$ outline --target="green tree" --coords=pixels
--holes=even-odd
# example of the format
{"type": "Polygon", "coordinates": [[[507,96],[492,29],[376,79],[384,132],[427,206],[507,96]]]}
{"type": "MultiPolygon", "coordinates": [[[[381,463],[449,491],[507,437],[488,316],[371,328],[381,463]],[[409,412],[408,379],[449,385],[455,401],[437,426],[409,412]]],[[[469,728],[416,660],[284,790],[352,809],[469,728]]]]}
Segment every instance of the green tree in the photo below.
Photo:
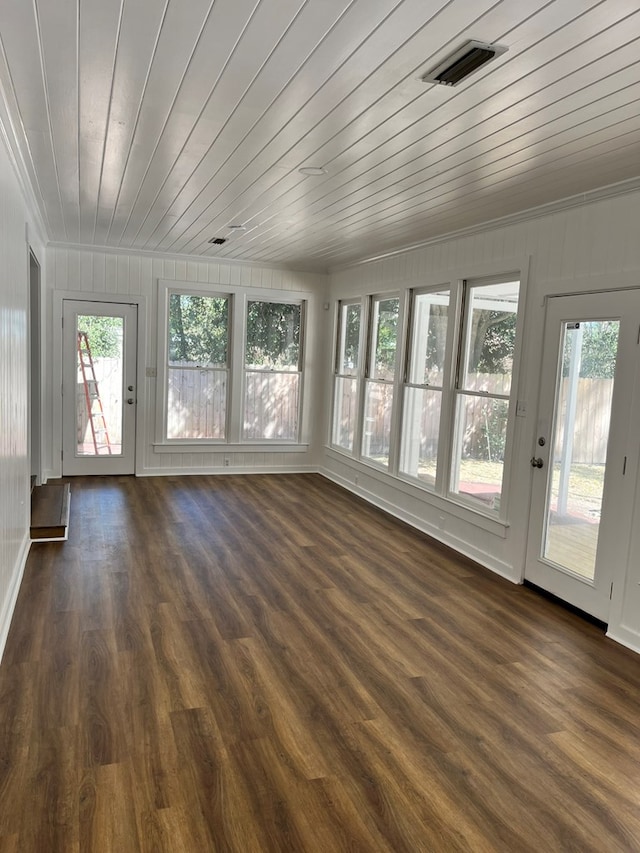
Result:
{"type": "Polygon", "coordinates": [[[170,363],[185,364],[204,366],[226,366],[228,351],[228,299],[224,297],[212,297],[187,294],[171,294],[169,298],[169,320],[168,339],[170,363]]]}
{"type": "Polygon", "coordinates": [[[122,349],[123,319],[118,317],[108,317],[89,315],[79,315],[77,319],[77,331],[86,333],[93,358],[120,357],[122,349]]]}

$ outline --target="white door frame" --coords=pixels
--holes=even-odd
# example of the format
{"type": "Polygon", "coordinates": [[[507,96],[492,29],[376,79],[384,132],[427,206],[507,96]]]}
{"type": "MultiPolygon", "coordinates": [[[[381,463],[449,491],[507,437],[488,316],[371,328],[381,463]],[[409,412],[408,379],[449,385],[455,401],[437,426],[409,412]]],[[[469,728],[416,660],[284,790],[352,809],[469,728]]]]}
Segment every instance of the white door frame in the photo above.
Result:
{"type": "Polygon", "coordinates": [[[144,441],[147,419],[146,354],[147,298],[141,295],[58,290],[53,292],[53,303],[52,320],[53,324],[52,345],[52,445],[52,477],[62,477],[62,449],[63,445],[62,424],[63,415],[62,400],[63,366],[63,331],[62,327],[63,305],[65,300],[136,305],[138,310],[137,359],[137,411],[135,435],[135,475],[140,476],[144,469],[144,441]]]}
{"type": "MultiPolygon", "coordinates": [[[[597,581],[593,586],[593,597],[578,584],[578,600],[572,600],[564,589],[571,586],[571,582],[565,583],[559,572],[537,559],[541,545],[542,506],[548,474],[549,457],[552,447],[551,422],[546,422],[547,415],[551,418],[555,397],[555,376],[552,389],[549,383],[551,361],[557,362],[557,333],[563,319],[587,319],[578,315],[596,311],[600,318],[623,316],[628,343],[637,331],[636,317],[640,318],[640,290],[621,288],[617,290],[593,291],[547,297],[544,326],[544,353],[540,368],[540,386],[537,417],[537,431],[533,439],[532,454],[543,459],[544,471],[533,471],[530,507],[530,518],[525,571],[524,577],[606,622],[610,619],[610,584],[622,584],[626,573],[626,553],[631,535],[631,512],[638,456],[632,421],[632,412],[637,379],[638,347],[627,347],[628,359],[618,362],[614,395],[616,411],[612,411],[612,418],[609,448],[614,448],[615,456],[608,455],[607,493],[610,497],[607,521],[601,527],[598,552],[613,557],[607,571],[600,575],[601,592],[606,592],[606,603],[596,601],[597,581]],[[553,320],[549,321],[550,306],[561,306],[553,320]],[[547,440],[542,449],[536,442],[540,434],[547,440]],[[626,456],[626,474],[622,476],[623,462],[626,456]],[[598,606],[605,609],[594,613],[598,606]],[[555,589],[555,579],[560,579],[555,589]]],[[[621,346],[624,333],[621,326],[621,346]]]]}

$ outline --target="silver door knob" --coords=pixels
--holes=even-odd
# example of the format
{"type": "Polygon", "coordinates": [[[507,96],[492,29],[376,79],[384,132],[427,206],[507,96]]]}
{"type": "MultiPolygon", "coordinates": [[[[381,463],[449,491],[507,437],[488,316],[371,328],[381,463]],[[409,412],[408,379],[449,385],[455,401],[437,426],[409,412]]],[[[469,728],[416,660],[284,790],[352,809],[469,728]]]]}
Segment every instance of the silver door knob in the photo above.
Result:
{"type": "Polygon", "coordinates": [[[544,463],[543,464],[543,459],[540,457],[532,457],[530,461],[531,462],[531,466],[535,468],[542,468],[544,463]]]}

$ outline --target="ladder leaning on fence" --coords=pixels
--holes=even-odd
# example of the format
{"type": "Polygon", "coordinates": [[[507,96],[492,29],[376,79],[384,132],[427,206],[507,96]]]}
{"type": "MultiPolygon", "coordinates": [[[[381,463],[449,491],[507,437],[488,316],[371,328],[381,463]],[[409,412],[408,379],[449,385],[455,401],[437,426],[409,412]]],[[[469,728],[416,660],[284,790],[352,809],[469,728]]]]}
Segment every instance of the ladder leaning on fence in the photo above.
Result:
{"type": "Polygon", "coordinates": [[[109,456],[112,452],[103,406],[99,393],[98,383],[95,374],[95,370],[87,333],[83,331],[78,331],[77,341],[78,360],[81,370],[88,421],[90,426],[96,456],[105,450],[109,456]]]}

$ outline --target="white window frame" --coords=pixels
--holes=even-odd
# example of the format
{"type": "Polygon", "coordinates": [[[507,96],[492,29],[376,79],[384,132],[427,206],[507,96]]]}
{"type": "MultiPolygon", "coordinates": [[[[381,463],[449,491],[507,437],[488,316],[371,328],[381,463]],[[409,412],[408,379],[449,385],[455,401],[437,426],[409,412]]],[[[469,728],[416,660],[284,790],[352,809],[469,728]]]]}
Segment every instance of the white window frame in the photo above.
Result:
{"type": "Polygon", "coordinates": [[[399,415],[401,404],[400,395],[399,366],[402,362],[404,341],[406,335],[404,325],[406,294],[396,290],[391,292],[371,294],[367,299],[366,322],[366,330],[363,379],[360,397],[358,441],[358,458],[365,463],[385,472],[397,475],[399,415]],[[371,457],[365,454],[363,448],[365,436],[365,414],[368,386],[371,382],[388,386],[392,389],[393,397],[389,431],[389,465],[378,463],[371,457]],[[392,379],[373,378],[371,374],[374,368],[375,353],[371,352],[374,335],[374,325],[377,315],[374,304],[394,299],[398,299],[398,325],[395,352],[394,374],[392,379]]]}
{"type": "Polygon", "coordinates": [[[333,352],[334,353],[331,410],[331,416],[329,426],[329,442],[330,446],[341,452],[357,458],[359,454],[361,436],[363,383],[366,354],[364,350],[366,338],[365,334],[368,319],[366,302],[359,298],[341,300],[337,301],[334,327],[336,331],[333,352]],[[354,427],[353,444],[350,450],[335,442],[336,398],[338,380],[356,380],[356,400],[355,404],[356,420],[354,427]],[[358,341],[358,364],[355,373],[347,374],[340,371],[341,352],[343,348],[344,334],[342,311],[353,305],[357,305],[360,309],[360,321],[358,341]]]}
{"type": "MultiPolygon", "coordinates": [[[[182,285],[167,288],[165,295],[165,324],[163,330],[159,327],[158,349],[162,351],[162,358],[159,362],[162,367],[163,380],[162,385],[162,422],[160,432],[163,441],[173,445],[194,444],[228,444],[230,413],[231,385],[232,334],[234,314],[234,296],[227,292],[206,292],[182,285]],[[228,302],[227,345],[227,362],[225,368],[213,367],[205,367],[201,369],[211,372],[225,370],[226,374],[226,395],[225,410],[224,439],[206,438],[199,439],[189,438],[168,438],[168,422],[169,410],[168,401],[169,373],[171,369],[169,362],[168,342],[169,300],[172,295],[185,295],[214,298],[226,298],[228,302]],[[163,347],[160,347],[160,331],[163,331],[163,347]]],[[[193,367],[188,369],[195,370],[200,368],[193,367]]]]}
{"type": "Polygon", "coordinates": [[[309,447],[309,404],[305,394],[306,376],[310,366],[309,332],[308,327],[312,294],[297,291],[257,288],[215,283],[190,282],[158,279],[157,322],[157,352],[156,371],[157,381],[154,452],[158,453],[219,451],[224,452],[260,451],[271,452],[306,452],[309,447]],[[170,293],[186,293],[199,296],[230,297],[227,408],[226,439],[167,439],[166,424],[168,397],[168,310],[170,293]],[[301,305],[301,371],[298,418],[298,437],[296,441],[286,441],[279,439],[268,439],[253,441],[243,439],[243,417],[245,386],[244,381],[247,309],[249,301],[263,301],[301,305]]]}
{"type": "Polygon", "coordinates": [[[306,321],[306,300],[293,299],[289,296],[283,297],[274,297],[271,293],[268,298],[256,296],[252,293],[246,293],[243,317],[244,322],[243,335],[242,371],[242,421],[240,435],[244,443],[253,443],[257,441],[269,446],[274,443],[287,444],[299,444],[302,425],[302,404],[304,388],[304,370],[306,341],[305,337],[306,321]],[[256,302],[278,304],[295,305],[300,307],[300,322],[298,360],[298,371],[287,370],[247,368],[246,361],[247,327],[248,309],[249,303],[256,302]],[[297,414],[297,435],[295,439],[282,439],[278,438],[270,439],[244,439],[244,413],[247,385],[247,376],[248,372],[284,375],[299,375],[299,384],[297,414]]]}
{"type": "Polygon", "coordinates": [[[448,461],[449,456],[442,453],[447,447],[452,426],[452,398],[455,349],[458,340],[461,289],[458,282],[445,281],[428,287],[413,288],[408,291],[407,325],[405,332],[405,346],[403,368],[401,421],[398,442],[399,447],[398,468],[398,477],[435,494],[446,495],[446,485],[449,468],[448,461]],[[447,330],[442,387],[437,389],[441,394],[441,406],[439,423],[436,479],[434,485],[400,469],[401,457],[406,451],[404,445],[407,390],[411,388],[428,389],[428,383],[416,383],[410,381],[413,353],[414,325],[416,321],[415,302],[416,298],[425,294],[441,292],[445,290],[449,291],[447,330]]]}

